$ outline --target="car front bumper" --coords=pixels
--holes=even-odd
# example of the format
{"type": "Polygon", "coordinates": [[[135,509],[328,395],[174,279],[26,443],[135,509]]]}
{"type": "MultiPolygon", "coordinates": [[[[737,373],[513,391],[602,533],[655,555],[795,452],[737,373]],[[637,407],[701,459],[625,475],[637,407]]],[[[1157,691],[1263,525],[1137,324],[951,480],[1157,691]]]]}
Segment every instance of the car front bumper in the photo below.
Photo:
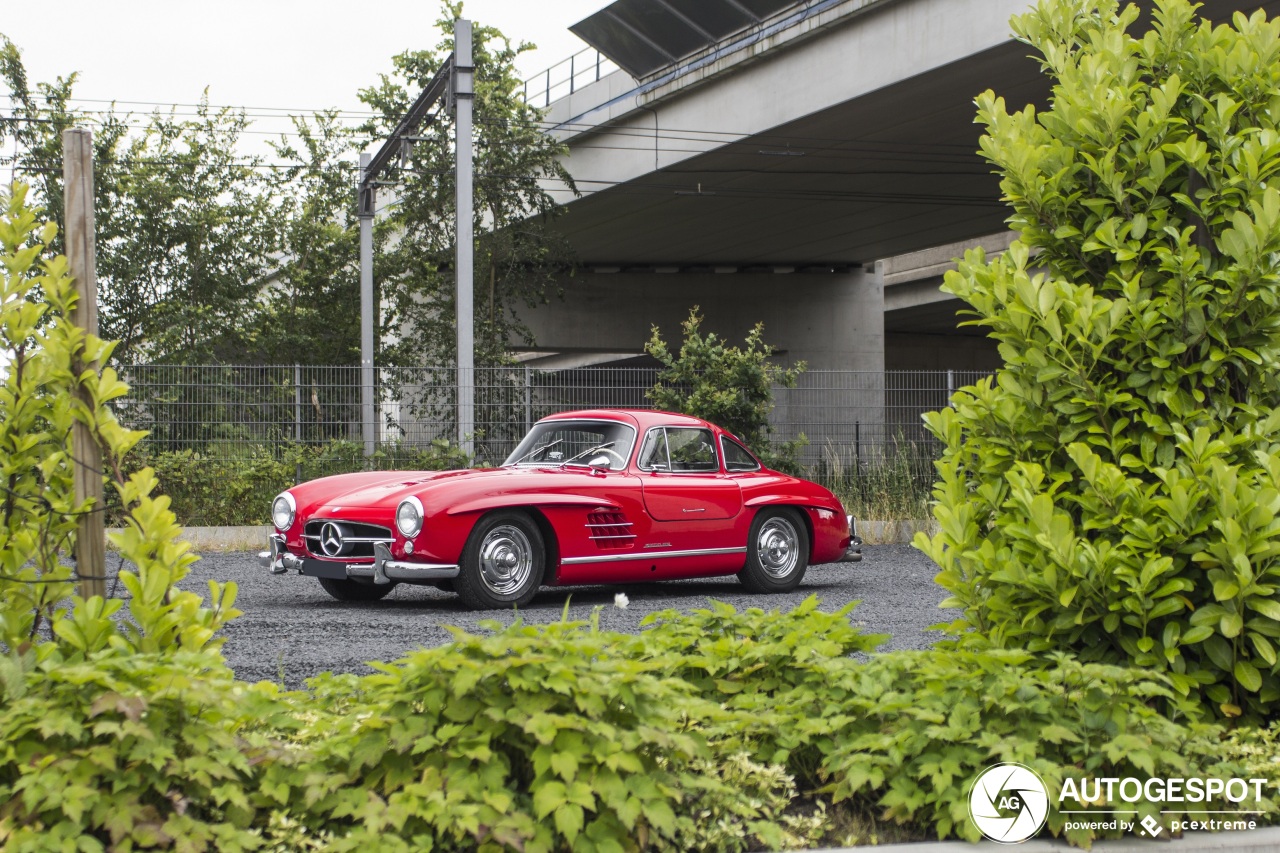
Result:
{"type": "Polygon", "coordinates": [[[300,557],[288,551],[283,534],[269,534],[268,539],[268,550],[258,553],[259,564],[274,574],[282,574],[293,569],[303,575],[316,577],[370,581],[379,584],[395,582],[432,582],[456,578],[460,568],[455,564],[434,564],[392,560],[388,547],[380,543],[374,544],[375,558],[372,562],[346,563],[300,557]]]}
{"type": "Polygon", "coordinates": [[[846,517],[850,532],[850,541],[845,552],[837,562],[860,562],[862,559],[861,547],[864,541],[856,534],[856,521],[852,515],[846,517]]]}

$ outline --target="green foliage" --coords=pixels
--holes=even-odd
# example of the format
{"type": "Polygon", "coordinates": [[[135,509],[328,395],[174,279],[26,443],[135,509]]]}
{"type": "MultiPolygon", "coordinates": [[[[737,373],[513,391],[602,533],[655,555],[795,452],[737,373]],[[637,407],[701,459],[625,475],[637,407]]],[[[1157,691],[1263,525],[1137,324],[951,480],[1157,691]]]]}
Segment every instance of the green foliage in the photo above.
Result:
{"type": "Polygon", "coordinates": [[[155,362],[196,363],[242,357],[254,329],[251,310],[271,253],[279,248],[275,233],[274,201],[262,157],[236,151],[249,122],[243,111],[210,107],[206,91],[190,119],[158,111],[144,117],[107,112],[89,117],[71,107],[77,74],[30,87],[17,47],[0,34],[0,78],[14,94],[16,122],[0,125],[0,145],[11,135],[18,142],[17,169],[34,177],[36,191],[55,219],[62,219],[62,130],[78,125],[94,129],[95,230],[98,249],[99,321],[103,336],[117,341],[116,356],[126,363],[144,357],[155,362]],[[141,125],[141,133],[129,134],[131,124],[141,125]]]}
{"type": "MultiPolygon", "coordinates": [[[[545,303],[572,257],[568,243],[549,226],[558,208],[542,182],[559,182],[573,191],[573,181],[558,159],[565,147],[540,128],[541,114],[523,100],[515,59],[535,46],[524,42],[511,43],[496,27],[473,25],[474,101],[474,246],[475,364],[482,367],[509,364],[508,347],[519,342],[532,344],[532,332],[516,317],[517,308],[545,303]]],[[[376,280],[396,283],[382,293],[384,337],[398,341],[383,348],[379,363],[396,366],[452,366],[456,364],[456,301],[454,273],[456,196],[454,176],[453,122],[439,121],[423,126],[405,168],[399,172],[398,201],[380,228],[398,235],[377,258],[376,280]],[[415,333],[402,334],[406,323],[415,333]]],[[[461,16],[462,4],[444,0],[437,26],[445,36],[433,50],[407,51],[393,58],[395,73],[359,93],[362,100],[379,115],[362,129],[379,137],[397,127],[411,103],[453,50],[453,21],[461,16]]]]}
{"type": "MultiPolygon", "coordinates": [[[[210,582],[208,602],[178,585],[193,560],[150,468],[124,476],[122,457],[140,438],[114,422],[108,403],[125,389],[112,372],[82,365],[109,358],[111,345],[76,328],[66,318],[75,300],[64,259],[46,251],[53,234],[26,205],[25,186],[0,199],[0,260],[5,270],[0,312],[0,348],[12,353],[0,398],[0,477],[4,478],[0,556],[0,846],[7,850],[172,848],[185,850],[302,849],[738,850],[813,846],[824,822],[825,808],[797,811],[797,784],[923,832],[973,838],[977,830],[964,818],[969,782],[995,760],[1017,760],[1038,770],[1053,789],[1067,778],[1275,774],[1275,730],[1240,732],[1220,750],[1221,729],[1180,724],[1157,710],[1196,707],[1179,696],[1174,676],[1011,651],[892,653],[856,661],[882,638],[862,635],[849,623],[850,607],[825,615],[813,598],[789,614],[718,606],[686,616],[667,610],[641,637],[600,632],[597,620],[535,627],[487,625],[488,637],[457,632],[448,646],[419,651],[366,677],[324,675],[298,694],[236,682],[218,651],[220,629],[235,616],[236,585],[210,582]],[[71,544],[77,513],[101,509],[73,500],[68,442],[73,420],[88,425],[110,468],[109,482],[129,514],[115,544],[137,570],[120,573],[129,602],[71,597],[73,574],[58,558],[71,544]]],[[[1054,813],[1050,831],[1063,830],[1063,815],[1054,813]]]]}
{"type": "MultiPolygon", "coordinates": [[[[1177,724],[1151,707],[1153,699],[1176,705],[1177,699],[1166,678],[1139,670],[1077,662],[1062,654],[1039,660],[1025,652],[893,652],[844,669],[844,675],[834,678],[826,699],[840,708],[830,721],[835,748],[825,754],[822,770],[834,801],[859,800],[883,810],[885,818],[922,827],[942,838],[952,834],[973,841],[981,836],[968,816],[968,791],[976,775],[995,762],[1014,761],[1030,766],[1044,779],[1053,805],[1064,780],[1100,777],[1164,778],[1197,775],[1204,767],[1196,762],[1218,738],[1218,729],[1177,724]]],[[[1069,816],[1051,807],[1048,829],[1059,836],[1069,816]]],[[[1187,816],[1197,817],[1196,809],[1232,809],[1231,803],[1187,804],[1187,816]]],[[[1087,844],[1094,832],[1072,830],[1065,835],[1073,844],[1087,844]]],[[[1160,804],[1139,802],[1139,819],[1149,813],[1162,820],[1160,804]]],[[[1081,803],[1066,799],[1063,809],[1106,808],[1106,803],[1081,803]]],[[[1213,761],[1219,771],[1240,771],[1213,761]]]]}
{"type": "Polygon", "coordinates": [[[27,674],[23,693],[0,695],[0,844],[11,851],[161,848],[234,850],[254,848],[258,840],[248,830],[256,815],[251,803],[254,751],[236,732],[253,688],[236,683],[219,655],[213,651],[141,653],[121,646],[76,662],[51,657],[27,674]]]}
{"type": "Polygon", "coordinates": [[[889,637],[885,635],[865,635],[851,625],[850,615],[857,601],[831,614],[818,610],[819,600],[813,596],[787,614],[753,608],[739,614],[732,606],[716,602],[711,609],[684,614],[672,609],[647,616],[641,624],[654,626],[635,641],[635,655],[658,662],[709,700],[735,713],[721,724],[706,723],[707,736],[731,749],[745,749],[757,762],[784,764],[805,790],[816,786],[821,755],[832,747],[830,740],[801,724],[810,712],[822,716],[835,710],[820,702],[831,674],[830,662],[842,660],[852,653],[869,653],[889,637]],[[779,717],[777,704],[785,695],[797,710],[795,717],[779,717]]]}
{"type": "Polygon", "coordinates": [[[216,651],[220,627],[235,615],[236,584],[210,583],[210,607],[195,593],[176,588],[193,560],[164,498],[151,498],[157,480],[148,468],[125,477],[121,459],[142,436],[117,424],[108,404],[127,390],[111,369],[88,366],[108,360],[113,345],[72,325],[67,318],[77,299],[64,256],[54,256],[46,249],[57,229],[39,225],[39,211],[27,206],[28,187],[19,184],[0,196],[0,262],[5,270],[0,303],[0,350],[10,354],[0,398],[0,473],[3,525],[0,529],[0,731],[0,845],[13,850],[79,849],[180,844],[188,848],[237,847],[237,830],[252,817],[237,781],[248,773],[248,762],[223,718],[235,705],[230,676],[216,651]],[[113,542],[136,570],[120,572],[121,582],[130,594],[127,619],[121,618],[122,601],[72,596],[75,571],[62,563],[63,554],[72,548],[79,514],[104,509],[74,498],[71,432],[74,423],[84,424],[101,449],[117,501],[128,510],[124,529],[113,542]]]}
{"type": "Polygon", "coordinates": [[[257,445],[236,448],[234,453],[211,454],[190,450],[158,452],[144,445],[127,461],[127,469],[152,468],[159,481],[158,490],[171,500],[171,508],[181,524],[211,526],[268,524],[270,503],[282,491],[299,482],[332,475],[375,468],[433,471],[469,468],[469,459],[463,450],[441,438],[423,447],[394,445],[381,446],[372,457],[366,458],[361,443],[334,441],[319,445],[280,442],[268,447],[257,445]]]}
{"type": "Polygon", "coordinates": [[[827,442],[819,465],[805,471],[806,478],[822,484],[834,492],[848,512],[858,519],[897,520],[918,520],[928,517],[935,455],[932,447],[896,438],[884,452],[866,454],[867,458],[860,458],[827,442]]]}
{"type": "Polygon", "coordinates": [[[938,468],[934,513],[942,532],[915,542],[943,568],[938,581],[951,591],[963,645],[1069,650],[1084,660],[1141,666],[1168,675],[1178,695],[1194,695],[1223,715],[1269,716],[1280,693],[1280,599],[1275,592],[1280,578],[1280,310],[1280,187],[1273,185],[1280,166],[1280,23],[1237,14],[1231,27],[1198,22],[1188,0],[1157,1],[1153,28],[1135,37],[1125,32],[1139,12],[1108,0],[1047,0],[1013,22],[1017,36],[1035,49],[1055,83],[1050,110],[1009,112],[991,91],[978,98],[984,155],[998,168],[1020,239],[999,259],[972,252],[944,282],[998,342],[1006,366],[995,376],[955,395],[952,408],[925,416],[930,430],[948,446],[938,468]]]}
{"type": "Polygon", "coordinates": [[[629,638],[599,631],[594,624],[564,622],[538,627],[487,625],[498,633],[483,638],[456,631],[451,645],[419,651],[367,678],[318,679],[313,689],[337,708],[336,717],[317,716],[299,736],[312,752],[306,768],[277,765],[267,771],[261,787],[276,807],[286,807],[309,825],[335,833],[331,849],[471,849],[491,845],[525,850],[732,849],[781,845],[789,839],[777,822],[779,789],[787,786],[775,771],[729,759],[731,785],[714,771],[719,766],[697,726],[722,713],[664,670],[661,664],[622,654],[629,638]],[[703,814],[715,820],[705,829],[697,818],[703,814]]]}
{"type": "Polygon", "coordinates": [[[772,389],[775,384],[791,388],[807,365],[802,361],[787,369],[770,362],[774,350],[763,341],[763,323],[756,324],[746,338],[744,348],[729,346],[714,333],[702,334],[700,309],[695,305],[682,325],[683,340],[678,356],[672,353],[655,325],[645,350],[662,364],[656,385],[645,394],[657,409],[692,415],[715,423],[736,436],[769,466],[791,472],[797,471],[796,454],[808,442],[805,438],[770,446],[768,415],[773,406],[772,389]]]}

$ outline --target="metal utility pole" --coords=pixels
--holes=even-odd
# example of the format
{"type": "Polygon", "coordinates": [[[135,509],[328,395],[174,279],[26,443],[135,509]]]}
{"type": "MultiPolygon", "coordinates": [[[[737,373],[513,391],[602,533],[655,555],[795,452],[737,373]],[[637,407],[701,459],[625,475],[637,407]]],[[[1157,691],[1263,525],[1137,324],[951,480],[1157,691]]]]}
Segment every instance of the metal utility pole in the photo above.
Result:
{"type": "MultiPolygon", "coordinates": [[[[389,138],[374,155],[362,154],[357,190],[360,225],[361,313],[362,359],[361,368],[363,436],[366,456],[372,455],[375,448],[374,368],[373,350],[376,306],[373,297],[372,248],[372,228],[376,204],[376,187],[383,183],[377,178],[395,157],[404,158],[410,144],[416,139],[415,132],[420,125],[432,123],[438,113],[428,113],[447,92],[454,69],[454,56],[450,55],[417,98],[389,138]]],[[[468,34],[468,65],[470,65],[470,38],[468,34]]],[[[468,167],[468,186],[470,186],[470,171],[468,167]]],[[[469,78],[467,91],[471,92],[469,78]]],[[[468,122],[470,104],[468,99],[468,122]]]]}
{"type": "Polygon", "coordinates": [[[455,43],[452,82],[452,96],[455,113],[456,196],[456,288],[458,435],[459,444],[468,455],[473,453],[475,382],[474,357],[473,260],[473,179],[472,166],[473,90],[472,29],[470,20],[458,19],[455,23],[455,43]]]}
{"type": "Polygon", "coordinates": [[[359,195],[358,200],[360,267],[361,339],[361,369],[360,374],[361,388],[362,434],[365,457],[373,457],[376,442],[374,389],[374,330],[375,324],[373,282],[372,233],[376,199],[376,187],[367,179],[372,156],[362,152],[360,159],[359,195]]]}
{"type": "MultiPolygon", "coordinates": [[[[88,334],[96,335],[98,331],[96,281],[93,164],[92,132],[82,128],[70,128],[62,133],[64,169],[64,229],[69,269],[75,281],[78,298],[69,320],[88,334]]],[[[76,561],[80,597],[106,596],[105,577],[105,538],[103,512],[103,467],[100,446],[87,425],[77,420],[73,427],[72,439],[73,475],[75,499],[78,504],[92,500],[90,510],[79,517],[76,541],[76,561]]],[[[81,389],[79,393],[81,402],[92,410],[93,402],[81,389]]],[[[97,369],[98,364],[77,365],[77,374],[82,368],[97,369]]]]}

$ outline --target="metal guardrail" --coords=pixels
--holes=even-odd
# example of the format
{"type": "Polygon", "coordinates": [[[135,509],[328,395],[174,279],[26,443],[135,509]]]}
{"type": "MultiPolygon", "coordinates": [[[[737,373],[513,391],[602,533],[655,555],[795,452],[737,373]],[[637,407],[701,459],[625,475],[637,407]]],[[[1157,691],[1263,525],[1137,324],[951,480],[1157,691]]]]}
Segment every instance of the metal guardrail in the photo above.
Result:
{"type": "MultiPolygon", "coordinates": [[[[143,445],[153,451],[194,450],[206,456],[231,459],[247,456],[256,449],[295,444],[316,446],[361,440],[361,374],[359,366],[137,365],[119,368],[132,390],[115,404],[117,415],[125,426],[150,432],[143,445]]],[[[803,435],[810,441],[799,456],[803,465],[835,467],[862,465],[903,453],[929,461],[937,454],[936,442],[923,427],[920,414],[946,406],[953,391],[988,374],[982,371],[815,371],[801,373],[795,388],[775,388],[771,439],[780,443],[803,435]]],[[[490,462],[501,462],[533,423],[552,412],[585,408],[653,408],[646,394],[657,380],[657,367],[593,367],[548,371],[526,366],[475,369],[476,455],[490,462]]],[[[386,448],[422,448],[439,439],[456,440],[456,371],[452,368],[379,368],[375,375],[379,441],[386,448]]]]}
{"type": "Polygon", "coordinates": [[[523,81],[523,96],[526,103],[538,108],[546,108],[554,101],[566,96],[616,70],[620,67],[593,47],[588,47],[523,81]]]}

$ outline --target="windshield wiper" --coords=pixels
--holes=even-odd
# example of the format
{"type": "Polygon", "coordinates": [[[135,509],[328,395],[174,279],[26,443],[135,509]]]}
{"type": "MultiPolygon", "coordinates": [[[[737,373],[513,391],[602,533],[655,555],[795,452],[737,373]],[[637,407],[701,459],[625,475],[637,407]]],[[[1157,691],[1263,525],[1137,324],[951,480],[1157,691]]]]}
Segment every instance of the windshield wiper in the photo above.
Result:
{"type": "Polygon", "coordinates": [[[565,438],[560,438],[547,444],[533,449],[510,464],[517,465],[536,454],[550,449],[564,442],[565,438]]]}
{"type": "Polygon", "coordinates": [[[582,457],[598,451],[611,448],[617,441],[609,441],[593,447],[579,453],[562,462],[559,467],[562,468],[572,462],[582,457]]]}

